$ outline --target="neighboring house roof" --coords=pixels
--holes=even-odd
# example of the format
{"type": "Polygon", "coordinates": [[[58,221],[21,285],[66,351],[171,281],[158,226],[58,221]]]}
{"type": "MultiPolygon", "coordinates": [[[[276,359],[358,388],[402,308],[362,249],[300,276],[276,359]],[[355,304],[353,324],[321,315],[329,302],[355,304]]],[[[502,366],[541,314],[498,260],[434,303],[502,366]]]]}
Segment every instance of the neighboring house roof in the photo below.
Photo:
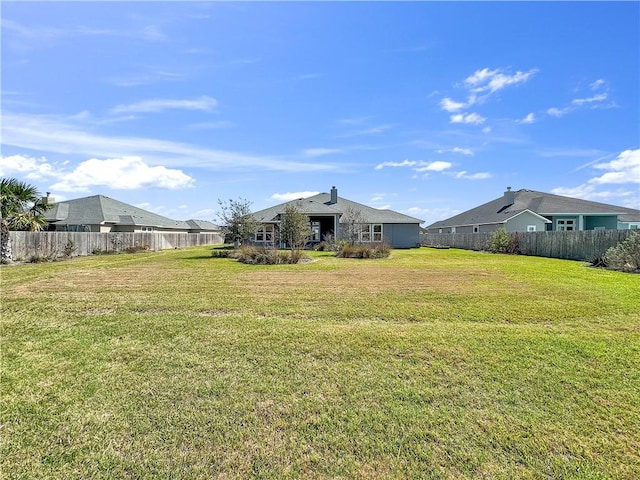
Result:
{"type": "Polygon", "coordinates": [[[220,227],[211,222],[204,220],[200,220],[190,219],[185,221],[190,227],[190,229],[195,230],[220,230],[220,227]]]}
{"type": "Polygon", "coordinates": [[[265,209],[254,213],[253,215],[260,223],[274,223],[279,221],[278,215],[284,213],[286,206],[292,204],[296,206],[298,210],[309,216],[341,215],[350,209],[360,212],[363,219],[366,223],[394,223],[398,224],[403,223],[421,223],[422,220],[397,212],[390,210],[383,210],[374,208],[340,197],[336,196],[336,203],[331,203],[331,194],[327,193],[320,193],[311,197],[294,200],[265,209]]]}
{"type": "Polygon", "coordinates": [[[640,216],[639,210],[622,207],[530,190],[522,189],[517,191],[508,191],[501,197],[479,206],[444,220],[436,222],[428,226],[427,229],[470,225],[503,223],[514,217],[527,211],[540,216],[575,215],[618,215],[620,219],[625,216],[640,216]]]}
{"type": "MultiPolygon", "coordinates": [[[[202,222],[204,221],[177,221],[102,195],[97,195],[55,203],[45,215],[48,222],[65,225],[88,225],[111,224],[155,227],[160,228],[186,230],[193,229],[191,222],[202,222]]],[[[204,222],[211,225],[213,230],[218,228],[209,222],[204,222]]]]}

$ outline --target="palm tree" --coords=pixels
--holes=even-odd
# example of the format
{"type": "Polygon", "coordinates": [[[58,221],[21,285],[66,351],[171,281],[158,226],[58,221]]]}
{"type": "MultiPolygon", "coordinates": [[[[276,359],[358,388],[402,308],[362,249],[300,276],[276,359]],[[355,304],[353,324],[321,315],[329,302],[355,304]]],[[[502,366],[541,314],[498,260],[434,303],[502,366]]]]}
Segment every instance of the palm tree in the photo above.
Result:
{"type": "Polygon", "coordinates": [[[37,231],[47,224],[44,214],[50,206],[42,199],[36,187],[20,181],[14,178],[1,178],[0,183],[0,262],[9,264],[12,260],[12,251],[9,230],[20,230],[37,231]]]}

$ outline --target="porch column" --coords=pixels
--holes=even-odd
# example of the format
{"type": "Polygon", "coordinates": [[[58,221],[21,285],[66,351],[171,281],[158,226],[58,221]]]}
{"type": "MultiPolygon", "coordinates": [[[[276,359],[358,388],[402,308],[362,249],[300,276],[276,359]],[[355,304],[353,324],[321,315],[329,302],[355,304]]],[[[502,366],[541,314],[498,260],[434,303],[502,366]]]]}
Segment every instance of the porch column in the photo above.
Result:
{"type": "Polygon", "coordinates": [[[584,230],[584,215],[580,214],[579,216],[578,214],[578,230],[580,231],[584,230]]]}

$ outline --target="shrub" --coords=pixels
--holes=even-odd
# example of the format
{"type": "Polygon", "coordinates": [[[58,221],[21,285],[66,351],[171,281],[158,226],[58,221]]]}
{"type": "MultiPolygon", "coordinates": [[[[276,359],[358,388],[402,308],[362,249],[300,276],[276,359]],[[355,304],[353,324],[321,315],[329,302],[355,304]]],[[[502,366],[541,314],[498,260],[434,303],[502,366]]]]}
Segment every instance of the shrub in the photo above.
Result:
{"type": "Polygon", "coordinates": [[[331,251],[332,249],[328,242],[324,241],[323,241],[319,243],[315,248],[316,251],[331,251]]]}
{"type": "Polygon", "coordinates": [[[30,256],[27,260],[28,263],[42,263],[53,262],[55,259],[55,257],[51,255],[39,255],[35,254],[30,256]]]}
{"type": "Polygon", "coordinates": [[[390,247],[384,243],[362,244],[353,244],[345,242],[340,242],[338,245],[338,250],[336,256],[343,258],[359,258],[363,259],[372,258],[385,258],[389,256],[391,251],[390,247]]]}
{"type": "Polygon", "coordinates": [[[260,247],[256,247],[248,245],[243,245],[232,256],[242,263],[254,265],[296,264],[308,258],[301,250],[290,251],[282,251],[271,248],[260,247]]]}
{"type": "Polygon", "coordinates": [[[69,239],[66,244],[63,251],[64,252],[64,256],[68,258],[72,256],[72,255],[76,250],[75,243],[71,240],[69,239]]]}
{"type": "Polygon", "coordinates": [[[635,232],[625,240],[614,247],[609,248],[604,255],[604,262],[607,267],[615,270],[628,271],[640,271],[640,233],[635,232]]]}
{"type": "Polygon", "coordinates": [[[236,250],[215,248],[211,251],[211,256],[215,258],[232,258],[236,250]]]}
{"type": "Polygon", "coordinates": [[[150,245],[144,244],[142,245],[138,244],[137,245],[130,247],[124,249],[123,251],[126,253],[136,253],[144,251],[148,251],[150,249],[150,245]]]}
{"type": "Polygon", "coordinates": [[[92,254],[95,255],[99,255],[103,254],[103,251],[101,247],[98,246],[92,249],[92,254]]]}
{"type": "Polygon", "coordinates": [[[520,240],[518,232],[509,234],[503,227],[491,233],[489,244],[489,251],[493,253],[520,254],[519,242],[520,240]]]}

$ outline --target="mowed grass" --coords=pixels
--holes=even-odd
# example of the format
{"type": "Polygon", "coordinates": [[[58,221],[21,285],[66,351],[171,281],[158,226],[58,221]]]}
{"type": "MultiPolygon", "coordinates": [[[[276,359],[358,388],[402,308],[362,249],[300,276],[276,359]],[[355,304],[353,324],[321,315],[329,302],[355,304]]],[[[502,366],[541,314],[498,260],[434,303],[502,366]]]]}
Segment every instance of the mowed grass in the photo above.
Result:
{"type": "Polygon", "coordinates": [[[246,266],[229,259],[210,258],[210,247],[177,251],[83,258],[59,263],[2,267],[2,415],[0,429],[2,478],[82,479],[87,478],[337,478],[640,479],[640,276],[593,269],[580,262],[433,249],[394,251],[391,258],[380,260],[338,259],[322,252],[312,253],[315,262],[296,266],[246,266]]]}

